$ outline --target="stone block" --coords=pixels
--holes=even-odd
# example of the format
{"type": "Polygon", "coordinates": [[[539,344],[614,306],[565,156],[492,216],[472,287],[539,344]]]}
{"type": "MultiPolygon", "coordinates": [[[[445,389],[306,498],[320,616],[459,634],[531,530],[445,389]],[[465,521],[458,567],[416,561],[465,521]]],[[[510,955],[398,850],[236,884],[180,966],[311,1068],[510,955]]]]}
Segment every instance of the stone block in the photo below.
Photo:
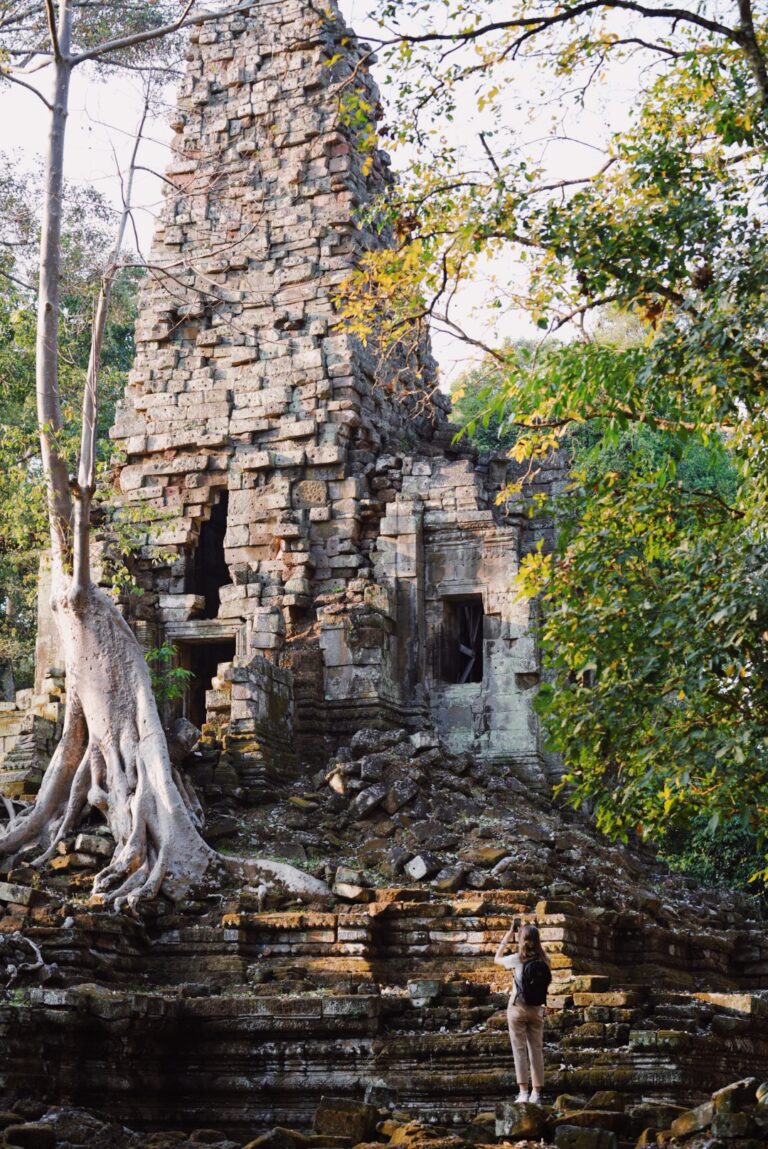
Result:
{"type": "Polygon", "coordinates": [[[293,506],[297,508],[308,508],[322,506],[326,504],[328,498],[327,483],[321,480],[300,480],[292,485],[292,498],[293,506]]]}
{"type": "Polygon", "coordinates": [[[364,903],[372,900],[374,896],[372,891],[367,887],[358,884],[336,881],[332,888],[335,895],[347,901],[364,903]]]}
{"type": "Polygon", "coordinates": [[[382,803],[384,810],[391,815],[395,813],[418,795],[420,786],[412,779],[399,779],[387,791],[382,803]]]}
{"type": "Polygon", "coordinates": [[[355,818],[362,818],[366,816],[377,806],[381,803],[387,792],[386,786],[380,783],[367,787],[359,793],[352,804],[352,813],[355,818]]]}
{"type": "Polygon", "coordinates": [[[426,880],[436,874],[441,870],[443,863],[438,857],[427,851],[423,851],[415,856],[406,864],[405,869],[409,876],[414,880],[419,881],[426,880]]]}
{"type": "Polygon", "coordinates": [[[622,1133],[628,1124],[628,1120],[623,1111],[609,1110],[597,1110],[587,1106],[574,1112],[567,1113],[557,1120],[558,1125],[562,1124],[582,1128],[598,1128],[612,1131],[618,1134],[622,1133]]]}
{"type": "Polygon", "coordinates": [[[381,781],[383,777],[384,764],[381,760],[382,756],[372,755],[365,755],[360,762],[360,776],[363,781],[372,783],[381,781]]]}
{"type": "Polygon", "coordinates": [[[554,1142],[558,1149],[618,1149],[618,1141],[615,1133],[606,1129],[574,1126],[570,1125],[560,1125],[555,1133],[554,1142]]]}
{"type": "Polygon", "coordinates": [[[9,903],[24,906],[30,906],[34,904],[36,892],[32,887],[19,885],[6,882],[0,882],[0,902],[9,903]]]}
{"type": "Polygon", "coordinates": [[[746,1106],[755,1104],[757,1090],[759,1082],[757,1078],[751,1077],[730,1084],[715,1092],[711,1100],[717,1113],[737,1111],[746,1106]]]}
{"type": "Polygon", "coordinates": [[[506,1102],[498,1106],[496,1110],[495,1133],[497,1138],[508,1138],[515,1141],[520,1140],[540,1140],[544,1134],[546,1121],[546,1114],[540,1106],[528,1103],[524,1104],[518,1104],[506,1102]]]}
{"type": "Polygon", "coordinates": [[[96,857],[105,858],[111,857],[114,851],[114,842],[111,837],[107,837],[103,835],[85,833],[81,833],[77,835],[75,842],[75,851],[85,853],[96,857]]]}
{"type": "Polygon", "coordinates": [[[57,1139],[54,1128],[50,1125],[39,1123],[26,1123],[12,1126],[6,1129],[4,1136],[4,1144],[22,1149],[55,1149],[57,1139]]]}
{"type": "Polygon", "coordinates": [[[362,1102],[330,1097],[323,1097],[315,1113],[314,1124],[315,1131],[320,1134],[350,1137],[353,1144],[374,1139],[379,1118],[379,1112],[376,1107],[362,1102]]]}
{"type": "Polygon", "coordinates": [[[363,594],[365,604],[374,608],[391,617],[394,617],[394,610],[391,595],[388,588],[374,584],[365,587],[363,594]]]}
{"type": "Polygon", "coordinates": [[[708,1101],[697,1107],[682,1114],[673,1121],[671,1127],[672,1133],[677,1137],[684,1137],[705,1129],[710,1126],[714,1118],[715,1108],[712,1101],[708,1101]]]}
{"type": "Polygon", "coordinates": [[[492,867],[508,856],[508,852],[507,848],[498,846],[481,846],[465,851],[463,856],[466,861],[473,865],[484,867],[492,867]]]}
{"type": "Polygon", "coordinates": [[[246,1144],[242,1149],[303,1149],[306,1142],[304,1135],[296,1133],[295,1131],[278,1126],[260,1135],[246,1144]]]}
{"type": "Polygon", "coordinates": [[[591,1110],[606,1110],[624,1113],[626,1105],[626,1099],[624,1094],[620,1092],[612,1090],[604,1090],[596,1093],[590,1098],[585,1108],[591,1110]]]}
{"type": "Polygon", "coordinates": [[[755,1126],[749,1113],[743,1112],[724,1112],[716,1112],[712,1124],[712,1134],[714,1139],[730,1140],[737,1139],[746,1139],[755,1132],[755,1126]]]}

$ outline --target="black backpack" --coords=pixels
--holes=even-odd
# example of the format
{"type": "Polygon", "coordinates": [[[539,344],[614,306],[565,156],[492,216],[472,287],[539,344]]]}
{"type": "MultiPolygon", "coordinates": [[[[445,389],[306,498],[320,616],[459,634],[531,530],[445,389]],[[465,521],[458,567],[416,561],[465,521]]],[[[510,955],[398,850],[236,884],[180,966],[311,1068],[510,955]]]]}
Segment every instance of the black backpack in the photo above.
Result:
{"type": "Polygon", "coordinates": [[[525,1005],[537,1006],[546,1004],[547,994],[552,975],[548,964],[539,958],[524,962],[521,980],[515,979],[518,996],[525,1005]]]}

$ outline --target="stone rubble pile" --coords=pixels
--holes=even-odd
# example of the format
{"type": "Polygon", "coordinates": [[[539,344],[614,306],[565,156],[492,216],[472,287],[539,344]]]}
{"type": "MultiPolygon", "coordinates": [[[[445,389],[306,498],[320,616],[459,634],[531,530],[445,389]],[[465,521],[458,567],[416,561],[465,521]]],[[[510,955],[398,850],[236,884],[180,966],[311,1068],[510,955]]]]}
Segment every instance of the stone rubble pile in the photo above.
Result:
{"type": "Polygon", "coordinates": [[[192,1149],[201,1145],[217,1149],[392,1149],[473,1149],[484,1146],[536,1145],[543,1149],[617,1149],[621,1146],[690,1149],[755,1149],[768,1141],[768,1084],[749,1077],[715,1091],[709,1100],[690,1111],[665,1102],[632,1103],[621,1091],[603,1090],[587,1100],[563,1093],[552,1105],[502,1103],[493,1111],[480,1112],[469,1122],[447,1127],[394,1107],[336,1097],[323,1097],[315,1111],[310,1132],[278,1125],[244,1142],[215,1127],[139,1133],[85,1111],[66,1107],[51,1109],[32,1101],[21,1102],[14,1111],[0,1112],[0,1145],[17,1149],[164,1149],[192,1149]]]}
{"type": "Polygon", "coordinates": [[[764,984],[768,975],[768,944],[759,929],[755,903],[733,891],[706,889],[659,863],[650,848],[613,845],[567,807],[558,807],[517,778],[514,768],[493,767],[469,754],[453,754],[433,732],[362,728],[315,774],[298,783],[284,800],[250,813],[229,805],[230,848],[244,853],[255,840],[259,852],[314,868],[331,883],[338,898],[360,904],[375,901],[379,889],[397,880],[437,892],[522,890],[530,912],[538,902],[563,903],[570,920],[569,947],[589,962],[600,949],[604,966],[638,964],[651,981],[658,966],[672,963],[685,979],[685,970],[722,972],[735,951],[752,986],[764,984]],[[752,929],[749,945],[736,946],[734,930],[752,929]]]}

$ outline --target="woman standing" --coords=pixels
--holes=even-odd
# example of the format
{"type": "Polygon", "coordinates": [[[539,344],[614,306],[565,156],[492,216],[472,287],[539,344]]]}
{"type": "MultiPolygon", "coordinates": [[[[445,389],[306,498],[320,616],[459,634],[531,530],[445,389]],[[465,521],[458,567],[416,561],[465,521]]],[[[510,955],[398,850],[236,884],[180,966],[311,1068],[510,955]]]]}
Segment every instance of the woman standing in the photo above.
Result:
{"type": "Polygon", "coordinates": [[[516,918],[500,943],[494,959],[495,963],[513,972],[514,981],[507,1012],[509,1031],[519,1092],[516,1102],[540,1104],[544,1082],[543,1031],[547,990],[551,977],[549,961],[542,947],[538,927],[530,922],[520,929],[520,920],[516,918]],[[510,941],[519,930],[518,952],[504,956],[510,941]],[[533,1088],[529,1094],[529,1080],[533,1088]],[[530,1076],[527,1068],[530,1061],[530,1076]]]}

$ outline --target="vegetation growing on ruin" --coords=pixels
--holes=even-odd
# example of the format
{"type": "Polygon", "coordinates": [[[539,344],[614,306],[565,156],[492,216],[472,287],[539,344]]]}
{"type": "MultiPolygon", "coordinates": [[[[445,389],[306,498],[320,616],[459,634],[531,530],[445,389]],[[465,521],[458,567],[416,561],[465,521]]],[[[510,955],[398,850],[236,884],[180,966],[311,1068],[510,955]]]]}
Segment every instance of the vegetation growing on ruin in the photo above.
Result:
{"type": "Polygon", "coordinates": [[[604,830],[622,837],[637,831],[657,836],[671,824],[705,823],[711,832],[732,821],[760,838],[768,828],[766,637],[768,620],[765,514],[768,497],[764,411],[766,404],[766,100],[765,20],[748,2],[716,14],[607,0],[599,4],[445,4],[442,22],[425,27],[412,0],[391,0],[380,20],[382,44],[394,84],[398,138],[417,158],[380,211],[399,237],[395,252],[373,253],[349,289],[348,322],[365,339],[375,312],[388,314],[391,338],[431,319],[482,349],[502,380],[493,410],[519,432],[512,454],[530,468],[588,425],[592,446],[577,462],[567,510],[559,508],[561,535],[558,559],[533,554],[526,564],[524,590],[541,594],[545,609],[542,636],[557,674],[539,700],[554,744],[567,761],[566,792],[575,803],[590,801],[604,830]],[[588,141],[566,179],[547,168],[547,150],[528,140],[584,139],[602,79],[633,76],[640,96],[606,140],[588,141]],[[541,333],[541,347],[524,365],[489,333],[524,310],[541,333]],[[589,317],[609,306],[642,330],[639,341],[595,340],[589,317]],[[483,272],[489,323],[473,325],[457,313],[457,292],[483,272]],[[466,121],[470,108],[474,139],[453,131],[453,116],[466,121]],[[553,347],[552,336],[573,340],[553,347]]]}
{"type": "MultiPolygon", "coordinates": [[[[506,371],[491,357],[487,357],[484,361],[463,371],[451,386],[452,418],[461,425],[462,430],[481,451],[496,452],[509,451],[517,440],[518,429],[507,422],[506,411],[499,405],[505,389],[506,371]]],[[[514,349],[522,364],[529,361],[534,349],[530,342],[519,341],[514,349]]]]}

